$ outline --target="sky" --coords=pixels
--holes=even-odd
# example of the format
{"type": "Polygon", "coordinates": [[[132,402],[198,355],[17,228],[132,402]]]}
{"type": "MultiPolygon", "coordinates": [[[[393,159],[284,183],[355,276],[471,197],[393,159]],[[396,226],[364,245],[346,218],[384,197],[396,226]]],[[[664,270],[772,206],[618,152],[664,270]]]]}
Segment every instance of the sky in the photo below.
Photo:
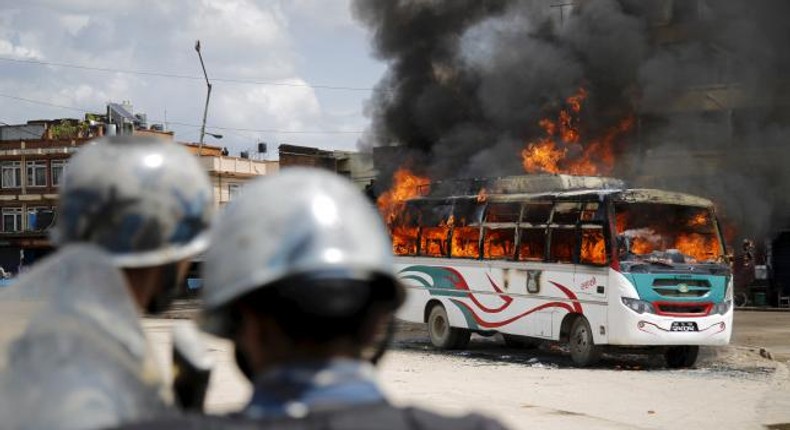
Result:
{"type": "Polygon", "coordinates": [[[84,111],[103,112],[107,102],[131,101],[136,112],[147,113],[149,123],[166,123],[180,141],[198,141],[206,93],[206,87],[194,45],[199,38],[205,63],[213,86],[206,131],[224,135],[220,141],[208,136],[205,143],[228,147],[232,153],[257,147],[257,142],[267,142],[271,152],[284,143],[332,149],[354,149],[369,121],[363,113],[365,103],[386,67],[372,57],[367,33],[351,16],[348,0],[60,0],[0,0],[0,121],[11,125],[33,119],[82,118],[84,111]]]}

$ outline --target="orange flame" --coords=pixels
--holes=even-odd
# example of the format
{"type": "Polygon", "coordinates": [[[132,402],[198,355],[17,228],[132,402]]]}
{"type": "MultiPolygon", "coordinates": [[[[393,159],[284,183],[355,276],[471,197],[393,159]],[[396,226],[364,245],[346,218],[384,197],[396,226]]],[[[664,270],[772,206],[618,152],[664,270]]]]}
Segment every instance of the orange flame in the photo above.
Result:
{"type": "MultiPolygon", "coordinates": [[[[676,249],[682,253],[698,261],[708,261],[717,259],[722,253],[720,241],[715,233],[703,234],[692,232],[670,231],[659,232],[648,229],[644,231],[632,231],[636,233],[631,236],[630,250],[633,254],[646,255],[662,249],[676,249]]],[[[712,224],[709,212],[701,211],[681,223],[687,227],[699,231],[711,228],[712,224]]],[[[616,228],[618,234],[622,234],[629,230],[631,221],[628,214],[620,211],[616,216],[616,228]]]]}
{"type": "Polygon", "coordinates": [[[406,200],[427,194],[429,181],[427,178],[416,175],[407,168],[400,168],[393,176],[393,186],[379,197],[377,203],[380,212],[385,222],[390,229],[394,255],[415,255],[417,251],[417,244],[419,231],[418,227],[406,226],[397,224],[399,214],[404,210],[406,200]]]}
{"type": "Polygon", "coordinates": [[[406,201],[412,198],[421,196],[427,194],[428,189],[429,179],[415,174],[408,169],[402,167],[397,170],[393,177],[393,183],[392,187],[378,198],[377,203],[379,209],[387,225],[392,225],[403,208],[406,201]]]}
{"type": "Polygon", "coordinates": [[[583,230],[581,248],[581,259],[582,263],[589,263],[602,265],[606,263],[607,258],[606,253],[605,239],[602,230],[583,230]]]}
{"type": "Polygon", "coordinates": [[[422,255],[437,257],[447,257],[447,241],[450,228],[446,226],[442,226],[440,227],[422,227],[420,237],[420,247],[422,255]]]}
{"type": "Polygon", "coordinates": [[[397,226],[392,229],[392,234],[391,234],[393,249],[393,253],[396,255],[416,255],[417,249],[418,227],[411,227],[397,226]]]}
{"type": "Polygon", "coordinates": [[[614,145],[619,138],[633,127],[634,118],[629,116],[597,138],[587,139],[586,143],[582,144],[579,116],[588,94],[584,88],[580,88],[577,93],[566,99],[566,108],[559,111],[556,121],[546,118],[539,120],[539,126],[544,130],[544,136],[528,143],[525,149],[521,151],[523,168],[529,173],[565,173],[579,175],[591,175],[608,174],[613,171],[615,162],[614,145]],[[581,145],[581,154],[574,153],[571,148],[581,145]]]}
{"type": "Polygon", "coordinates": [[[707,236],[691,233],[693,234],[682,234],[678,236],[675,242],[675,246],[680,252],[693,258],[698,261],[707,261],[715,258],[721,254],[721,247],[718,239],[714,236],[707,236]]]}
{"type": "Polygon", "coordinates": [[[479,254],[479,241],[480,231],[479,227],[456,227],[453,231],[451,249],[452,257],[469,258],[478,258],[479,254]]]}
{"type": "Polygon", "coordinates": [[[515,254],[515,229],[492,229],[487,231],[485,235],[484,248],[485,257],[492,259],[505,259],[513,257],[515,254]]]}

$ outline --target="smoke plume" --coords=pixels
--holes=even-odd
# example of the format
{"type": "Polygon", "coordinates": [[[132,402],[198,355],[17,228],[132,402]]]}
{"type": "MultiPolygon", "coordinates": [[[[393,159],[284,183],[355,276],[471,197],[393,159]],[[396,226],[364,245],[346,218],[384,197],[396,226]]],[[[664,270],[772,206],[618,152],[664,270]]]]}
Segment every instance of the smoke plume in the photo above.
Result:
{"type": "MultiPolygon", "coordinates": [[[[740,235],[759,237],[790,226],[790,200],[782,197],[790,187],[790,155],[781,150],[788,135],[788,87],[783,81],[790,67],[790,51],[783,46],[790,37],[790,27],[785,23],[790,3],[779,0],[738,1],[734,0],[591,0],[562,2],[542,0],[356,0],[352,7],[356,18],[370,30],[375,54],[390,66],[367,107],[372,124],[360,144],[365,147],[398,146],[408,152],[416,170],[435,179],[498,176],[524,173],[520,154],[527,143],[543,134],[538,120],[557,111],[568,97],[584,87],[588,95],[581,113],[582,137],[598,135],[629,115],[636,117],[636,125],[615,144],[616,174],[636,186],[659,187],[704,195],[716,201],[728,222],[737,227],[740,235]]],[[[400,161],[382,167],[383,187],[400,161]]]]}

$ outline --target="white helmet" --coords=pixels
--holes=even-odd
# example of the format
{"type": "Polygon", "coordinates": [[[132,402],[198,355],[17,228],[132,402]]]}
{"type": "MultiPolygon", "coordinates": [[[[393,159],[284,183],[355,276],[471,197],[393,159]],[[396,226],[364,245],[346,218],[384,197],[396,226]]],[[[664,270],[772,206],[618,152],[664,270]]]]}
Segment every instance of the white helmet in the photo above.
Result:
{"type": "Polygon", "coordinates": [[[193,155],[180,145],[151,137],[116,136],[97,139],[79,150],[69,163],[60,189],[58,215],[52,234],[53,242],[58,246],[76,242],[91,242],[109,251],[118,267],[145,267],[172,263],[201,253],[208,245],[208,229],[213,213],[212,187],[207,175],[193,155]]]}
{"type": "MultiPolygon", "coordinates": [[[[370,281],[371,288],[383,288],[376,293],[393,311],[402,303],[404,293],[394,273],[390,242],[380,217],[371,204],[354,185],[336,174],[316,169],[290,168],[273,176],[261,178],[247,185],[239,197],[230,204],[212,226],[212,247],[206,252],[203,265],[204,329],[220,336],[229,336],[228,305],[253,291],[294,279],[307,282],[296,282],[294,286],[310,284],[312,280],[343,280],[370,281]]],[[[318,303],[322,310],[333,305],[318,303]]]]}

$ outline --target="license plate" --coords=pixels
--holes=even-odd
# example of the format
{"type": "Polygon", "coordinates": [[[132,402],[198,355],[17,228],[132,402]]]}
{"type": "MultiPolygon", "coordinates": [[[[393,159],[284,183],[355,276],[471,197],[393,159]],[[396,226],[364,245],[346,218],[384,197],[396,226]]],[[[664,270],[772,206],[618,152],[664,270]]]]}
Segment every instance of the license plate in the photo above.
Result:
{"type": "Polygon", "coordinates": [[[698,331],[697,322],[673,322],[670,330],[676,332],[694,332],[698,331]]]}

